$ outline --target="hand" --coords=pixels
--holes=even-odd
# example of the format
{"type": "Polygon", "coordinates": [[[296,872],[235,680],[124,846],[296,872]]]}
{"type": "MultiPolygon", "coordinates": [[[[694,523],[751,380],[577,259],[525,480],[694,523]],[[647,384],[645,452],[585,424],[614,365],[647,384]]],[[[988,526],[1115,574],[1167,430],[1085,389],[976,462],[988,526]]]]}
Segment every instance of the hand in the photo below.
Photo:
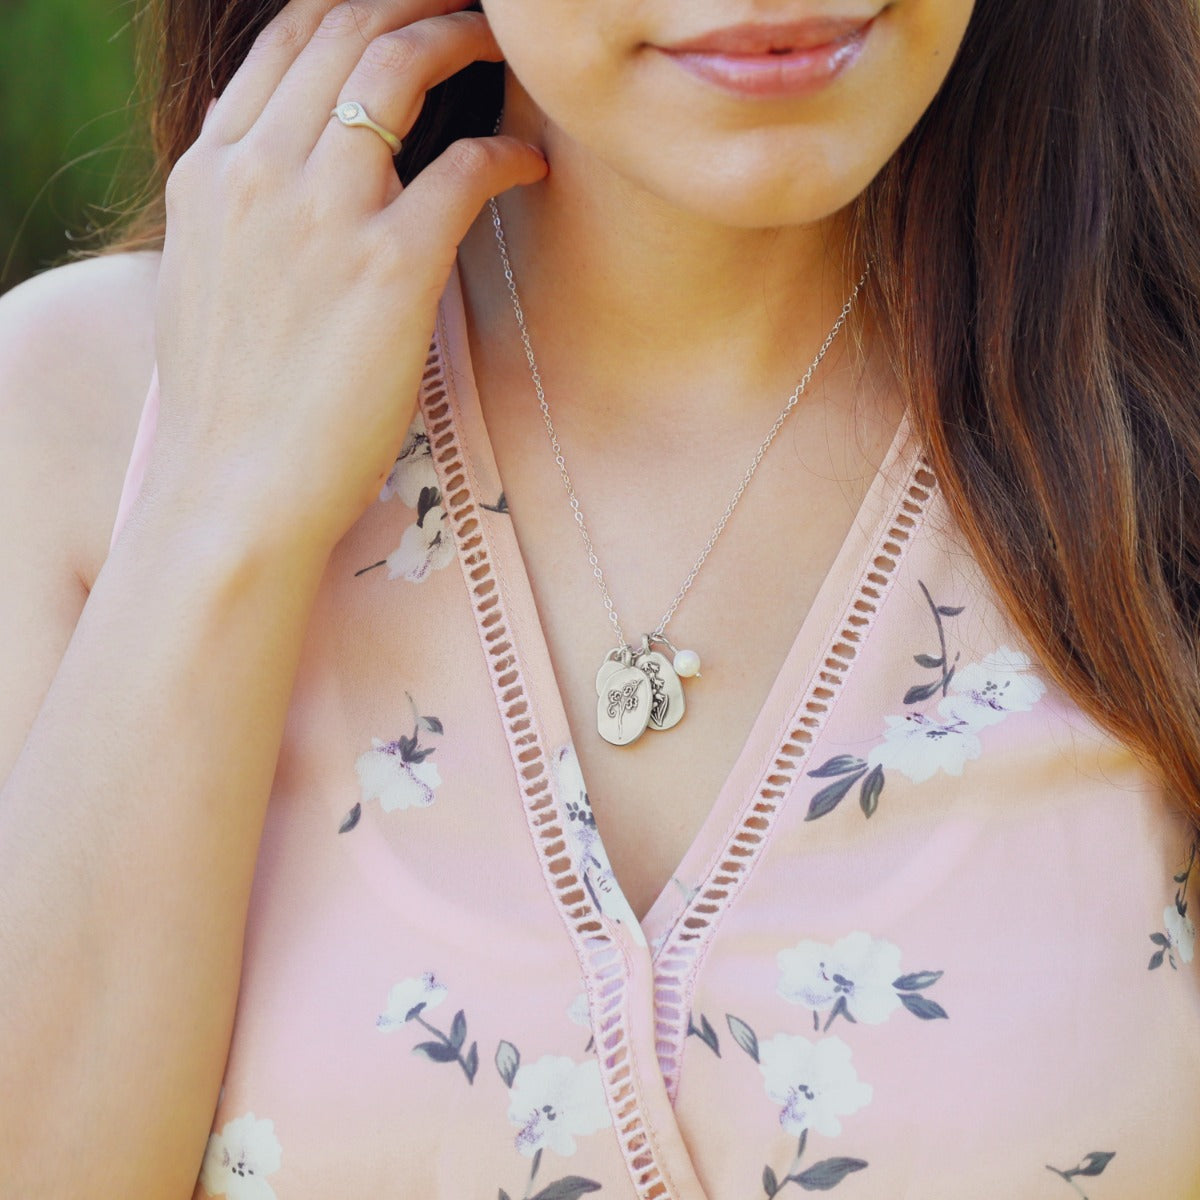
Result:
{"type": "Polygon", "coordinates": [[[543,179],[547,165],[537,150],[507,136],[458,140],[402,190],[386,142],[369,129],[345,127],[329,116],[336,103],[357,99],[376,122],[404,137],[419,114],[426,90],[476,60],[500,61],[500,52],[483,13],[461,11],[467,0],[292,0],[266,28],[206,119],[200,136],[178,162],[167,183],[167,231],[159,281],[157,343],[162,408],[145,488],[153,502],[222,524],[222,535],[327,552],[379,493],[412,420],[440,297],[463,237],[489,195],[543,179]]]}

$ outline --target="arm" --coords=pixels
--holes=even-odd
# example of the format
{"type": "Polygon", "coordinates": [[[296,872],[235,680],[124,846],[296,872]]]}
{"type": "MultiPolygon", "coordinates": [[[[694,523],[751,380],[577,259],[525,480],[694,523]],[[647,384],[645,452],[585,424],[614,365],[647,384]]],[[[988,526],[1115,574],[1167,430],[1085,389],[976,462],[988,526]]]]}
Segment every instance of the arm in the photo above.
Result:
{"type": "Polygon", "coordinates": [[[373,134],[328,127],[329,94],[391,96],[395,112],[416,112],[422,90],[477,58],[499,56],[482,14],[442,14],[462,0],[392,0],[331,10],[328,0],[292,0],[255,46],[168,183],[168,233],[158,280],[156,352],[162,386],[160,419],[142,496],[84,603],[70,520],[72,478],[54,431],[66,357],[50,336],[28,338],[27,296],[13,295],[0,310],[0,421],[33,421],[24,449],[0,435],[0,650],[12,699],[0,712],[0,859],[0,1195],[36,1200],[74,1196],[177,1200],[191,1196],[227,1055],[251,877],[304,630],[329,550],[378,492],[411,420],[437,304],[458,243],[488,195],[543,176],[545,163],[513,138],[478,139],[449,148],[401,194],[386,148],[373,134]],[[414,21],[423,33],[404,48],[393,44],[414,21]],[[36,536],[31,530],[45,510],[54,517],[36,536]]]}
{"type": "MultiPolygon", "coordinates": [[[[278,558],[263,549],[224,541],[219,512],[206,527],[162,513],[132,522],[102,569],[0,799],[0,1194],[34,1198],[84,1194],[83,1182],[103,1173],[97,1195],[190,1196],[221,1079],[237,992],[242,934],[262,820],[299,648],[321,565],[321,556],[278,558]]],[[[25,618],[2,623],[15,671],[4,683],[10,695],[37,695],[47,682],[16,648],[64,633],[79,589],[71,571],[41,569],[6,511],[0,548],[6,615],[19,607],[25,618]]],[[[0,464],[7,504],[19,503],[22,474],[6,453],[0,464]]]]}

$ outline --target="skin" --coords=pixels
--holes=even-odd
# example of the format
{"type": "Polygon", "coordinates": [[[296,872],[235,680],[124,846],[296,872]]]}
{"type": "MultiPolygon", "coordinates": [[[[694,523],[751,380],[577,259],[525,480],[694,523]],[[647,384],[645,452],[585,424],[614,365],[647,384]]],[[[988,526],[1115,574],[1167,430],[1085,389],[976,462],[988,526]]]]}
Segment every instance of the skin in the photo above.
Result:
{"type": "MultiPolygon", "coordinates": [[[[485,10],[509,68],[503,129],[543,147],[552,168],[546,180],[501,198],[502,216],[541,374],[579,499],[628,638],[653,628],[692,565],[760,442],[830,328],[862,265],[844,268],[844,212],[914,125],[945,77],[973,9],[970,0],[902,0],[893,4],[654,4],[486,0],[485,10]],[[651,48],[745,19],[879,12],[859,61],[817,94],[788,100],[735,98],[682,72],[651,48]]],[[[688,687],[688,717],[676,730],[615,752],[594,736],[594,671],[614,642],[542,425],[498,262],[490,216],[485,212],[467,237],[461,258],[484,410],[596,815],[616,873],[639,916],[665,887],[725,780],[892,437],[903,402],[872,330],[836,344],[763,464],[724,537],[667,632],[701,652],[707,678],[688,687]]]]}
{"type": "Polygon", "coordinates": [[[250,882],[303,635],[330,549],[378,494],[411,419],[437,304],[460,245],[472,346],[488,423],[609,855],[636,912],[644,912],[695,833],[771,683],[897,423],[900,399],[870,330],[838,344],[770,454],[670,632],[702,652],[706,673],[677,732],[604,755],[589,736],[593,672],[612,641],[538,419],[496,264],[483,202],[499,193],[534,339],[578,492],[628,626],[649,628],[676,589],[763,435],[830,326],[847,290],[837,212],[878,170],[936,90],[970,13],[966,0],[895,0],[880,20],[881,37],[854,70],[818,98],[770,106],[707,93],[646,59],[644,41],[788,11],[784,5],[493,0],[486,16],[458,12],[459,0],[293,0],[260,39],[168,182],[168,234],[161,260],[135,255],[50,272],[0,302],[0,729],[0,1195],[190,1197],[214,1110],[232,1027],[250,882]],[[401,193],[382,140],[328,120],[335,101],[355,97],[383,124],[404,134],[430,85],[473,60],[512,55],[504,136],[455,145],[401,193]],[[160,367],[161,415],[143,493],[113,553],[106,544],[150,360],[160,367]],[[66,446],[79,445],[79,469],[63,471],[66,446]]]}
{"type": "MultiPolygon", "coordinates": [[[[546,303],[543,320],[570,325],[572,357],[585,356],[585,369],[604,360],[609,375],[614,345],[628,356],[631,326],[637,331],[627,377],[673,379],[679,370],[673,345],[686,341],[699,379],[726,356],[704,351],[736,337],[745,352],[738,381],[745,385],[746,361],[792,371],[780,352],[811,321],[823,333],[848,288],[841,267],[838,213],[871,181],[927,107],[950,66],[972,10],[971,0],[857,0],[852,4],[646,4],[623,0],[600,4],[571,0],[551,6],[526,0],[489,0],[485,10],[510,67],[503,129],[542,146],[554,168],[543,185],[506,201],[513,238],[532,242],[522,273],[531,297],[544,294],[571,304],[546,303]],[[653,47],[748,18],[779,21],[790,15],[866,15],[880,10],[855,66],[813,96],[784,100],[735,98],[688,76],[653,47]],[[832,291],[813,289],[827,274],[832,291]],[[586,270],[586,288],[573,275],[586,270]]],[[[559,330],[551,324],[543,341],[557,343],[559,330]]],[[[760,369],[758,382],[773,382],[770,371],[760,369]]]]}
{"type": "Polygon", "coordinates": [[[552,154],[556,173],[589,171],[589,195],[624,184],[625,205],[655,206],[674,225],[709,226],[759,232],[787,228],[789,237],[837,212],[862,191],[913,126],[938,89],[960,43],[973,7],[971,0],[827,0],[804,4],[754,3],[735,5],[709,0],[684,5],[623,0],[565,0],[552,6],[532,0],[486,0],[485,11],[511,71],[506,129],[531,134],[552,154]],[[657,50],[688,37],[744,21],[780,22],[790,18],[867,17],[877,14],[862,53],[852,68],[815,94],[784,99],[736,97],[686,74],[657,50]]]}

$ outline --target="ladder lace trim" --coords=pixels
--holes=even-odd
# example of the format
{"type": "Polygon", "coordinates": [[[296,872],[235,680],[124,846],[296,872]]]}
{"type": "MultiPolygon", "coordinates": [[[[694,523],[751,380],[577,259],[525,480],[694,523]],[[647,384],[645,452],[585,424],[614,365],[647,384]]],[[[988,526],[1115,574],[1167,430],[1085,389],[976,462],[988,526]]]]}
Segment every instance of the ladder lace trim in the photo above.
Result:
{"type": "Polygon", "coordinates": [[[919,527],[937,484],[929,465],[919,459],[870,559],[870,566],[837,627],[822,664],[796,710],[790,727],[724,851],[671,929],[655,957],[656,1050],[670,1099],[675,1102],[685,1043],[690,1025],[694,980],[718,919],[740,890],[760,856],[774,822],[836,700],[853,663],[892,585],[904,548],[919,527]]]}
{"type": "Polygon", "coordinates": [[[442,350],[444,335],[440,317],[422,380],[422,407],[433,458],[443,484],[443,505],[456,541],[529,823],[545,875],[556,897],[584,971],[592,1016],[597,1058],[615,1132],[640,1200],[663,1200],[678,1193],[666,1176],[655,1149],[652,1130],[645,1123],[626,1019],[628,971],[623,950],[592,903],[568,853],[564,818],[551,781],[550,762],[522,674],[486,535],[468,479],[468,469],[455,423],[442,350]]]}

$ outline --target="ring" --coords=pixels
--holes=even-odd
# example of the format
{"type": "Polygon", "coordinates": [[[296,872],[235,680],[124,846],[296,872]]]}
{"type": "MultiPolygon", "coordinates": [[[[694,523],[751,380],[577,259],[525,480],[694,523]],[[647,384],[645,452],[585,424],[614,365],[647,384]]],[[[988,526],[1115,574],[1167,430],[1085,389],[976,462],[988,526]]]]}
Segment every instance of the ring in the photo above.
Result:
{"type": "Polygon", "coordinates": [[[369,129],[375,133],[386,143],[394,157],[400,153],[403,141],[395,134],[372,120],[361,103],[354,101],[347,101],[340,104],[332,110],[330,115],[337,118],[342,125],[349,127],[361,127],[369,129]]]}

